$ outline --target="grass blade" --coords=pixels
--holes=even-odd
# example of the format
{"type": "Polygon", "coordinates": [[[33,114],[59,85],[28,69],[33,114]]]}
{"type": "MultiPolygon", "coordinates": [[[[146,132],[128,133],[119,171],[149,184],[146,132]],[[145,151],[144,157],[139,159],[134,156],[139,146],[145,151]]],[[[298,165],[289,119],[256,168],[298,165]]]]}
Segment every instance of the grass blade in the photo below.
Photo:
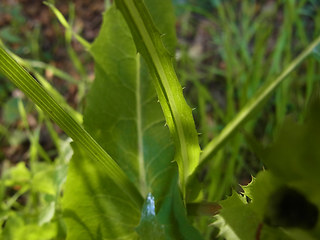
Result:
{"type": "Polygon", "coordinates": [[[239,127],[247,121],[252,113],[256,111],[274,91],[297,66],[307,57],[320,42],[320,37],[318,37],[299,55],[295,58],[279,76],[272,81],[268,82],[263,86],[261,88],[242,109],[229,123],[216,138],[213,139],[204,149],[200,157],[200,164],[202,164],[210,159],[236,131],[239,127]]]}
{"type": "Polygon", "coordinates": [[[84,149],[88,152],[91,158],[99,162],[105,169],[106,173],[114,180],[116,184],[120,186],[139,206],[142,205],[142,198],[138,191],[119,166],[90,135],[87,131],[72,118],[48,93],[44,89],[40,83],[36,80],[11,57],[4,49],[0,47],[0,72],[10,80],[32,100],[36,104],[45,112],[50,116],[50,118],[76,142],[84,149]]]}
{"type": "Polygon", "coordinates": [[[62,14],[54,5],[50,3],[45,1],[46,2],[42,2],[46,5],[51,9],[56,16],[60,22],[68,31],[72,32],[72,33],[77,40],[81,43],[83,47],[87,50],[90,48],[91,44],[79,35],[74,32],[69,24],[62,14]]]}
{"type": "Polygon", "coordinates": [[[46,91],[64,108],[79,124],[82,124],[82,118],[83,120],[82,114],[81,114],[68,105],[66,101],[60,93],[50,85],[50,83],[34,68],[39,68],[51,70],[54,74],[56,76],[68,81],[75,83],[75,81],[71,76],[60,70],[54,67],[39,61],[36,61],[23,59],[16,55],[5,47],[1,40],[0,41],[0,47],[1,47],[19,64],[23,67],[29,70],[36,78],[40,83],[45,90],[46,91]]]}

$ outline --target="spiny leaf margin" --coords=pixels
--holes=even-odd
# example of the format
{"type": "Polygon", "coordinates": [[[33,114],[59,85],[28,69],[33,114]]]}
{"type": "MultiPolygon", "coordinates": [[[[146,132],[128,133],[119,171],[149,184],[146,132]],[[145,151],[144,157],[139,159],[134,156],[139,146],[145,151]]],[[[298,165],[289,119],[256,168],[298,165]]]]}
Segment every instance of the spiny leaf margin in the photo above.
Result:
{"type": "Polygon", "coordinates": [[[161,35],[156,28],[148,11],[142,0],[115,0],[116,6],[122,13],[126,21],[129,26],[138,50],[145,59],[149,67],[150,72],[153,77],[159,100],[161,105],[171,134],[174,140],[175,146],[175,159],[179,167],[179,175],[181,190],[185,196],[185,185],[189,176],[191,175],[198,164],[199,160],[200,149],[198,141],[198,134],[197,134],[191,110],[184,99],[181,85],[180,85],[173,67],[172,58],[164,46],[161,39],[161,35]]]}

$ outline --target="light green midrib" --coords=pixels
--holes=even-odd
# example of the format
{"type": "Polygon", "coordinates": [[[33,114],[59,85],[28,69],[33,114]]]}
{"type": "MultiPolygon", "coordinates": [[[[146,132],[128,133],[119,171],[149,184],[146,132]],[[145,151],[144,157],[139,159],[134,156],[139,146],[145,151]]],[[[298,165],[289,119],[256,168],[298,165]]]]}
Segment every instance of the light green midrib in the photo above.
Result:
{"type": "Polygon", "coordinates": [[[140,54],[138,53],[136,57],[136,106],[137,122],[136,120],[137,126],[138,150],[139,173],[140,193],[145,197],[147,193],[146,178],[145,166],[144,161],[144,150],[143,141],[142,120],[142,112],[141,91],[141,83],[140,62],[140,54]]]}
{"type": "Polygon", "coordinates": [[[28,96],[58,124],[73,140],[77,142],[89,152],[93,157],[95,159],[103,165],[107,171],[108,175],[122,188],[126,189],[125,191],[139,206],[143,202],[140,195],[133,186],[133,185],[117,164],[114,161],[102,148],[70,115],[66,113],[52,97],[46,93],[39,83],[35,80],[17,63],[6,53],[4,49],[0,47],[0,70],[18,87],[28,96]],[[109,161],[107,165],[105,161],[109,161]]]}
{"type": "Polygon", "coordinates": [[[154,63],[153,64],[159,75],[160,80],[163,84],[169,99],[169,104],[172,110],[173,114],[173,119],[176,124],[178,135],[180,136],[178,139],[180,143],[181,150],[183,162],[183,170],[186,178],[188,175],[188,169],[186,168],[189,164],[188,154],[187,151],[184,133],[180,117],[178,113],[177,109],[167,76],[165,72],[158,54],[156,49],[145,26],[144,22],[141,18],[139,12],[136,7],[133,0],[132,2],[131,0],[127,1],[125,0],[128,6],[127,7],[128,11],[134,16],[132,18],[136,25],[139,32],[142,37],[148,51],[154,63]]]}

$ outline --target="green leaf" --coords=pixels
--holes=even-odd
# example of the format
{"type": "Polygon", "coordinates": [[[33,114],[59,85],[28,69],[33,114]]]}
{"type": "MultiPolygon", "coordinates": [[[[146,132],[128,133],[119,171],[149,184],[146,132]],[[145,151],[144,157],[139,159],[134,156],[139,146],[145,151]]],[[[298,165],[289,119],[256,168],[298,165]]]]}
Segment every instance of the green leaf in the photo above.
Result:
{"type": "Polygon", "coordinates": [[[274,191],[282,185],[282,184],[277,181],[269,171],[261,171],[257,176],[257,177],[252,179],[251,183],[246,186],[241,186],[244,190],[244,194],[251,199],[251,200],[250,204],[252,209],[256,212],[262,222],[264,216],[265,210],[267,207],[270,193],[274,191]]]}
{"type": "MultiPolygon", "coordinates": [[[[291,192],[286,189],[291,189],[304,195],[309,203],[312,198],[307,197],[312,193],[306,194],[295,187],[289,182],[284,182],[279,178],[275,176],[269,171],[264,171],[259,173],[255,179],[247,186],[243,186],[245,193],[251,200],[248,205],[251,211],[253,211],[261,224],[263,224],[261,231],[261,239],[319,239],[319,220],[316,227],[313,226],[313,229],[302,228],[298,226],[305,226],[310,220],[308,216],[305,220],[302,219],[309,215],[314,219],[314,211],[310,215],[307,211],[308,206],[303,203],[301,205],[300,197],[297,199],[294,195],[293,198],[291,192]]],[[[311,220],[312,223],[315,220],[311,220]]]]}
{"type": "Polygon", "coordinates": [[[232,196],[225,200],[219,203],[222,207],[220,214],[214,217],[216,219],[212,224],[220,229],[219,235],[226,239],[241,240],[251,239],[255,239],[256,233],[259,226],[259,219],[256,214],[252,211],[246,203],[246,199],[238,194],[233,192],[232,196]]]}
{"type": "Polygon", "coordinates": [[[200,235],[188,222],[178,187],[178,170],[176,164],[172,162],[174,155],[173,144],[159,103],[146,64],[137,52],[129,30],[120,12],[112,7],[104,15],[104,20],[99,36],[92,45],[90,51],[95,61],[95,74],[96,78],[88,95],[87,104],[84,116],[84,124],[87,130],[125,171],[131,180],[147,199],[140,218],[140,208],[118,190],[116,185],[110,181],[99,165],[94,165],[85,160],[85,156],[79,154],[79,149],[75,148],[75,155],[71,163],[66,187],[64,203],[67,212],[71,212],[74,217],[67,215],[67,225],[71,232],[69,239],[84,239],[109,238],[113,239],[136,238],[139,232],[140,236],[146,238],[152,231],[159,230],[159,234],[153,233],[153,239],[201,239],[200,235]],[[144,214],[148,207],[154,207],[150,196],[154,196],[155,214],[144,214]],[[196,238],[184,238],[183,232],[191,232],[190,236],[196,236],[196,238]],[[104,196],[96,205],[96,195],[104,196]],[[114,216],[114,221],[109,220],[102,216],[114,216]],[[85,201],[87,205],[84,211],[80,207],[85,201]],[[94,216],[94,220],[88,219],[87,215],[94,216]],[[79,232],[87,232],[84,236],[80,236],[79,232]]]}
{"type": "Polygon", "coordinates": [[[252,201],[250,204],[251,208],[263,222],[269,225],[269,229],[276,229],[276,227],[281,227],[281,231],[292,239],[318,239],[320,235],[320,223],[319,219],[320,201],[319,185],[320,157],[319,147],[318,147],[320,131],[319,123],[320,119],[320,101],[319,92],[317,92],[308,107],[306,121],[302,124],[297,124],[291,119],[287,119],[278,134],[276,141],[263,152],[263,161],[266,165],[268,171],[259,173],[256,179],[246,187],[244,187],[245,193],[252,201]]]}
{"type": "MultiPolygon", "coordinates": [[[[198,164],[200,150],[198,142],[198,138],[191,110],[184,99],[182,89],[176,76],[172,62],[172,57],[164,46],[161,39],[161,35],[154,24],[152,18],[142,0],[133,1],[129,0],[115,0],[116,5],[123,15],[131,31],[138,50],[142,55],[147,63],[154,82],[159,100],[172,136],[175,144],[175,158],[179,167],[179,176],[181,188],[184,196],[185,194],[185,184],[189,175],[191,175],[198,164]]],[[[164,9],[161,13],[165,13],[168,9],[164,9]]]]}
{"type": "Polygon", "coordinates": [[[320,157],[319,147],[318,147],[320,131],[319,123],[320,119],[320,99],[318,91],[309,105],[307,112],[308,112],[305,123],[299,124],[288,118],[279,132],[276,141],[269,147],[264,150],[262,156],[268,170],[260,173],[257,176],[248,186],[244,186],[245,195],[251,198],[250,209],[254,211],[261,222],[264,222],[261,239],[269,239],[262,234],[278,231],[278,235],[283,234],[290,239],[318,239],[320,235],[320,223],[319,219],[320,201],[319,185],[320,157]]]}
{"type": "Polygon", "coordinates": [[[239,237],[241,233],[257,231],[254,226],[246,230],[242,222],[246,222],[246,226],[253,224],[252,220],[256,219],[260,227],[259,239],[319,239],[320,235],[320,225],[319,216],[320,202],[319,185],[320,159],[319,144],[320,129],[319,125],[320,117],[320,101],[319,92],[316,93],[309,106],[305,123],[301,124],[295,123],[292,119],[288,119],[278,134],[277,139],[274,144],[263,151],[263,160],[268,170],[259,173],[255,179],[247,186],[243,186],[244,194],[251,199],[250,203],[239,204],[234,208],[236,204],[234,198],[241,198],[238,196],[233,196],[226,201],[228,204],[221,203],[223,209],[218,217],[218,221],[215,223],[226,238],[237,239],[233,234],[239,230],[238,239],[253,239],[246,236],[239,237]],[[254,215],[250,217],[245,217],[249,212],[254,215]],[[235,224],[236,219],[239,224],[235,224]]]}
{"type": "Polygon", "coordinates": [[[168,187],[168,194],[162,203],[161,209],[159,209],[157,216],[159,222],[165,226],[166,235],[166,239],[173,240],[177,239],[188,240],[199,240],[203,239],[198,231],[194,228],[192,226],[187,219],[186,210],[179,191],[179,187],[177,183],[178,175],[171,179],[171,183],[168,187]]]}
{"type": "Polygon", "coordinates": [[[156,94],[145,64],[140,56],[136,54],[136,49],[128,28],[118,10],[111,8],[105,15],[104,23],[99,36],[94,43],[90,51],[95,60],[95,71],[96,79],[88,95],[88,104],[85,112],[84,125],[88,130],[101,145],[117,162],[139,189],[144,197],[150,192],[157,198],[161,197],[166,188],[166,179],[170,177],[174,164],[170,162],[173,158],[173,145],[169,135],[160,106],[157,102],[156,94]],[[168,171],[170,176],[165,177],[168,171]]]}
{"type": "Polygon", "coordinates": [[[92,239],[137,239],[137,235],[135,232],[135,228],[139,222],[140,212],[140,207],[125,194],[123,192],[106,173],[104,169],[91,162],[88,155],[82,148],[75,144],[72,144],[74,150],[74,154],[70,163],[63,200],[64,216],[68,229],[67,239],[87,240],[92,239]]]}
{"type": "MultiPolygon", "coordinates": [[[[297,205],[305,210],[301,213],[293,208],[292,212],[297,213],[290,219],[307,218],[301,224],[297,219],[295,225],[300,228],[312,228],[308,232],[316,239],[320,237],[320,223],[319,219],[320,207],[320,196],[319,187],[320,181],[319,177],[320,167],[320,157],[319,144],[320,138],[320,128],[319,124],[320,118],[320,101],[319,92],[316,92],[308,108],[306,120],[303,124],[297,124],[291,119],[287,119],[279,133],[276,140],[273,145],[265,150],[263,160],[273,177],[274,181],[288,189],[292,189],[285,196],[282,189],[282,199],[289,195],[293,205],[297,205]],[[315,218],[316,226],[313,226],[311,219],[315,218]],[[299,201],[299,205],[294,203],[299,201]]],[[[277,190],[269,191],[270,195],[274,194],[277,190]]],[[[283,225],[289,225],[292,223],[286,223],[283,225]]],[[[257,196],[262,194],[256,193],[257,196]]]]}
{"type": "MultiPolygon", "coordinates": [[[[213,225],[219,228],[219,235],[223,237],[228,240],[230,239],[235,240],[250,240],[254,239],[269,240],[277,239],[275,240],[287,240],[291,239],[282,229],[278,228],[274,228],[267,225],[263,223],[263,219],[256,210],[254,206],[254,201],[259,202],[253,198],[251,203],[247,203],[246,197],[241,196],[235,192],[233,192],[232,196],[223,201],[219,202],[222,207],[219,215],[214,216],[214,220],[213,225]]],[[[264,197],[266,193],[263,188],[259,188],[259,191],[263,193],[261,198],[257,199],[258,200],[264,197]]],[[[267,201],[262,201],[265,203],[267,201]]]]}

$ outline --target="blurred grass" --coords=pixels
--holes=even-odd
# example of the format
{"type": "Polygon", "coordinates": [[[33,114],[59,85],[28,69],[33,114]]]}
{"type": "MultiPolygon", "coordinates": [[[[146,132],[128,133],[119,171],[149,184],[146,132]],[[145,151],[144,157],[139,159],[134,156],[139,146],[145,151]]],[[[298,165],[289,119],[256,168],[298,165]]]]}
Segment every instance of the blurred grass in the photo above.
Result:
{"type": "MultiPolygon", "coordinates": [[[[61,198],[63,184],[66,178],[68,163],[72,154],[69,139],[43,114],[41,110],[28,101],[22,93],[0,76],[0,204],[0,239],[24,239],[28,240],[39,239],[66,239],[66,230],[62,219],[61,198]]],[[[52,45],[52,49],[44,50],[43,44],[44,40],[43,29],[37,24],[29,33],[25,27],[27,20],[24,16],[20,5],[8,6],[0,2],[0,12],[9,16],[11,20],[8,26],[0,27],[0,44],[10,47],[9,52],[20,64],[28,69],[31,73],[46,89],[53,96],[80,122],[82,122],[82,116],[68,105],[64,94],[75,86],[80,89],[72,104],[78,111],[82,109],[81,103],[89,84],[87,68],[82,62],[88,62],[87,52],[81,58],[73,48],[70,35],[65,31],[65,38],[58,34],[59,39],[52,45]],[[56,61],[53,54],[57,51],[57,46],[66,49],[71,60],[63,59],[64,63],[71,62],[75,67],[66,72],[51,64],[56,61]],[[64,83],[54,87],[50,86],[58,80],[64,83]]],[[[54,18],[52,27],[59,26],[58,20],[54,18]]],[[[69,9],[74,9],[71,4],[69,9]]]]}
{"type": "MultiPolygon", "coordinates": [[[[218,134],[221,130],[236,114],[253,95],[263,83],[273,80],[288,64],[295,57],[314,39],[320,34],[320,3],[316,1],[301,0],[285,1],[239,1],[235,0],[225,1],[195,1],[176,1],[177,11],[180,15],[179,30],[180,43],[178,51],[178,73],[182,84],[186,86],[185,93],[191,105],[197,107],[194,113],[200,134],[200,142],[202,147],[218,134]]],[[[299,120],[303,119],[305,106],[315,85],[320,79],[319,61],[314,57],[308,57],[284,82],[260,112],[246,124],[240,132],[227,142],[223,149],[218,152],[198,175],[203,187],[203,197],[208,201],[217,201],[224,198],[230,193],[232,188],[240,190],[237,183],[246,184],[263,166],[258,157],[252,150],[252,142],[248,139],[259,141],[262,146],[271,142],[286,115],[290,114],[299,120]]],[[[197,223],[203,231],[207,230],[208,222],[204,220],[197,223]]],[[[209,239],[211,230],[206,232],[209,239]]]]}
{"type": "MultiPolygon", "coordinates": [[[[187,10],[181,17],[189,14],[188,20],[191,27],[181,25],[181,28],[192,29],[192,24],[196,24],[198,28],[205,22],[206,32],[201,34],[208,34],[210,38],[201,43],[203,48],[194,56],[192,51],[198,46],[196,41],[183,42],[189,33],[180,28],[181,42],[179,47],[178,70],[181,81],[187,88],[186,93],[192,106],[197,106],[195,113],[201,134],[200,139],[202,147],[220,132],[224,125],[232,119],[263,83],[275,78],[298,53],[320,33],[320,24],[318,20],[320,16],[320,8],[311,1],[290,1],[286,4],[281,1],[270,1],[266,4],[261,4],[254,1],[226,1],[211,8],[209,13],[206,9],[199,10],[199,6],[192,7],[194,3],[190,1],[179,7],[187,10]],[[315,7],[310,9],[310,4],[315,7]]],[[[301,119],[305,104],[308,100],[315,82],[320,79],[316,58],[309,57],[284,83],[269,102],[265,109],[246,126],[245,130],[266,143],[272,139],[273,130],[277,128],[287,114],[296,114],[301,119]]],[[[231,151],[236,151],[235,158],[242,155],[237,153],[245,146],[243,136],[234,137],[231,151]]]]}
{"type": "MultiPolygon", "coordinates": [[[[315,37],[320,35],[320,2],[313,0],[272,0],[268,1],[240,0],[221,1],[217,0],[173,0],[176,8],[179,45],[177,52],[177,69],[180,81],[185,88],[184,92],[190,105],[195,108],[194,114],[199,132],[199,137],[202,148],[219,133],[253,95],[262,84],[275,78],[293,58],[307,46],[315,37]]],[[[6,223],[5,228],[0,230],[8,239],[26,234],[28,227],[34,227],[39,233],[44,230],[61,234],[56,239],[64,239],[65,232],[61,218],[60,205],[60,196],[63,180],[66,174],[67,162],[70,156],[69,140],[58,134],[54,125],[36,108],[25,100],[23,96],[14,96],[12,85],[0,78],[0,149],[1,171],[0,194],[1,205],[0,216],[0,225],[6,223]],[[2,149],[11,147],[12,143],[28,152],[21,163],[17,164],[7,159],[2,149]],[[53,145],[49,152],[40,144],[42,132],[46,132],[53,145]],[[36,120],[35,126],[30,126],[30,115],[35,116],[36,120]],[[4,121],[5,111],[9,112],[10,121],[4,121]],[[21,227],[18,233],[14,233],[14,225],[21,227]]],[[[301,121],[304,116],[304,108],[315,85],[320,80],[319,54],[314,57],[308,57],[298,69],[291,74],[259,113],[215,155],[199,174],[200,183],[204,189],[202,195],[205,200],[217,201],[226,197],[233,188],[239,190],[238,183],[246,184],[263,166],[258,157],[251,149],[256,141],[263,145],[270,143],[287,114],[291,114],[301,121]]],[[[40,82],[49,76],[62,80],[69,87],[76,86],[77,93],[73,104],[80,113],[84,104],[84,98],[90,86],[88,56],[84,53],[79,56],[79,52],[74,47],[71,29],[67,29],[57,41],[56,45],[63,45],[72,68],[65,72],[46,63],[53,60],[52,52],[41,49],[42,36],[41,27],[37,25],[31,33],[21,31],[26,20],[21,13],[21,5],[14,8],[0,8],[1,13],[5,12],[13,16],[12,25],[0,28],[0,37],[6,46],[10,45],[13,53],[30,60],[20,60],[40,82]]],[[[211,229],[207,227],[207,220],[200,220],[195,222],[210,240],[211,229]]],[[[76,14],[73,5],[69,4],[68,24],[74,27],[76,14]]],[[[65,90],[60,88],[60,92],[52,92],[65,103],[62,96],[65,90]]],[[[107,6],[110,1],[104,1],[107,6]]],[[[58,25],[57,20],[53,24],[58,25]]]]}

